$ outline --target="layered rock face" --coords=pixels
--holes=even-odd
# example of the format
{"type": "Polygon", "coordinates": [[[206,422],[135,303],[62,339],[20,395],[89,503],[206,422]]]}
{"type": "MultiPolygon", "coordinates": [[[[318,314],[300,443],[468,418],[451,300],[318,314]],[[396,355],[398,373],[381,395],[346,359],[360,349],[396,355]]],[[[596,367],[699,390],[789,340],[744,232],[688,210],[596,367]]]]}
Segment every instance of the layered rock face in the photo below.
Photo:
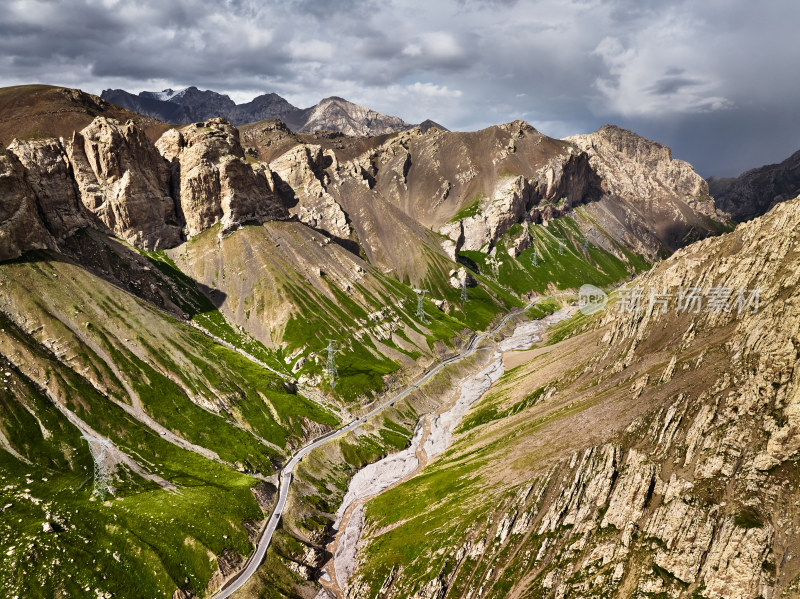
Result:
{"type": "Polygon", "coordinates": [[[4,199],[0,204],[0,260],[7,260],[19,257],[23,252],[33,249],[53,248],[54,241],[38,216],[35,196],[25,181],[25,169],[18,159],[10,151],[5,151],[0,157],[0,196],[4,199]]]}
{"type": "Polygon", "coordinates": [[[85,207],[116,235],[137,246],[151,250],[177,245],[181,238],[174,202],[169,193],[169,173],[163,160],[144,134],[131,122],[122,125],[111,119],[99,116],[86,128],[75,134],[69,147],[70,160],[81,199],[85,207]]]}
{"type": "Polygon", "coordinates": [[[168,130],[156,143],[159,153],[171,164],[174,195],[179,201],[179,213],[185,224],[185,235],[193,236],[220,222],[225,233],[247,222],[261,222],[288,216],[285,208],[273,192],[270,172],[263,166],[251,166],[246,161],[237,130],[223,119],[213,119],[202,123],[194,124],[180,130],[168,130]]]}
{"type": "Polygon", "coordinates": [[[67,151],[60,140],[28,141],[15,140],[7,149],[19,159],[25,170],[25,179],[37,201],[39,214],[48,231],[57,241],[61,241],[79,229],[89,225],[89,220],[79,197],[67,151]]]}
{"type": "Polygon", "coordinates": [[[462,472],[477,455],[488,463],[474,471],[474,496],[462,477],[458,491],[443,497],[423,515],[399,511],[396,528],[379,512],[359,545],[363,560],[347,597],[370,597],[384,581],[383,597],[447,597],[626,598],[631,597],[759,599],[796,596],[800,566],[796,554],[800,525],[796,488],[800,450],[800,354],[798,289],[800,285],[800,196],[721,237],[703,240],[679,251],[621,291],[625,308],[612,305],[578,336],[521,366],[510,381],[493,389],[479,414],[503,413],[496,424],[469,428],[468,443],[454,443],[450,458],[437,466],[437,474],[449,468],[462,472]],[[392,547],[392,539],[426,519],[466,531],[463,539],[420,541],[414,549],[416,562],[394,564],[392,570],[372,570],[371,543],[392,547]],[[459,524],[460,502],[473,500],[487,508],[477,520],[466,509],[459,524]],[[540,385],[536,403],[520,410],[515,403],[540,385]],[[680,291],[697,290],[695,303],[680,309],[680,291]],[[426,576],[419,576],[419,563],[431,562],[426,576]],[[414,579],[403,573],[414,566],[414,579]]]}
{"type": "MultiPolygon", "coordinates": [[[[678,197],[695,198],[708,195],[708,185],[694,170],[690,164],[672,158],[670,149],[663,145],[646,139],[632,132],[608,124],[594,133],[566,138],[588,154],[591,165],[601,176],[603,191],[630,201],[638,201],[643,198],[678,197]]],[[[713,202],[706,198],[708,203],[713,214],[713,202]]]]}
{"type": "Polygon", "coordinates": [[[324,172],[325,162],[333,162],[334,157],[323,152],[321,146],[309,144],[295,147],[269,164],[270,169],[283,185],[280,187],[290,205],[290,212],[298,217],[300,221],[314,228],[325,230],[335,237],[348,238],[352,232],[343,209],[327,191],[328,175],[324,172]]]}
{"type": "Polygon", "coordinates": [[[113,234],[142,249],[153,250],[175,247],[187,238],[221,222],[223,234],[243,224],[287,218],[289,214],[281,199],[273,191],[273,173],[263,164],[248,165],[236,131],[227,121],[216,119],[180,130],[168,130],[155,146],[132,121],[123,124],[99,115],[87,128],[74,133],[71,140],[14,141],[3,156],[4,182],[8,190],[2,227],[7,240],[3,259],[13,258],[30,249],[54,248],[78,230],[88,226],[113,234]]]}
{"type": "Polygon", "coordinates": [[[688,163],[672,158],[670,148],[615,126],[607,125],[593,133],[566,138],[588,156],[591,167],[597,175],[604,195],[630,204],[633,211],[653,222],[653,232],[667,250],[672,251],[707,234],[727,222],[729,215],[716,209],[707,184],[688,163]]]}

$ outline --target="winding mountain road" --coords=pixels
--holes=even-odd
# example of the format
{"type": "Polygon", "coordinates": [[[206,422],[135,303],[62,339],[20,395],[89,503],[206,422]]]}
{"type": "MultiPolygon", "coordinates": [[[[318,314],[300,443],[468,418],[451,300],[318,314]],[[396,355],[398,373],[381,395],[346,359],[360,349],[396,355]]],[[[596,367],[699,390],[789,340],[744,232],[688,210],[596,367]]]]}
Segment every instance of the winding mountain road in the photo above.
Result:
{"type": "Polygon", "coordinates": [[[408,395],[446,366],[466,358],[475,352],[480,341],[502,329],[510,319],[524,312],[540,302],[560,296],[574,295],[576,294],[567,292],[545,296],[531,302],[523,308],[512,312],[505,316],[498,325],[491,330],[477,335],[473,335],[466,347],[461,353],[442,361],[429,371],[419,380],[397,394],[390,400],[344,426],[314,440],[309,444],[298,450],[281,471],[277,502],[266,526],[259,537],[255,551],[246,562],[244,568],[236,575],[229,580],[212,599],[226,599],[242,587],[255,573],[263,561],[286,504],[294,470],[298,463],[309,453],[316,448],[355,429],[366,421],[408,395]]]}

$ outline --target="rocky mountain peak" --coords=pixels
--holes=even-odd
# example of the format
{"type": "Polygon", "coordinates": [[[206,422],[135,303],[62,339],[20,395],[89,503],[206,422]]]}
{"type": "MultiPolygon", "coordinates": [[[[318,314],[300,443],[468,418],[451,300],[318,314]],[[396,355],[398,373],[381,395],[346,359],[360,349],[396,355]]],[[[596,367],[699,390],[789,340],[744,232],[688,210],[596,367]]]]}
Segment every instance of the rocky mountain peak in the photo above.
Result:
{"type": "Polygon", "coordinates": [[[178,202],[178,210],[185,223],[184,231],[187,236],[193,236],[220,222],[224,233],[248,222],[260,222],[288,217],[288,213],[274,192],[271,173],[264,165],[251,165],[247,163],[237,129],[224,119],[214,118],[182,128],[168,131],[156,142],[156,148],[172,168],[172,188],[178,202]]]}
{"type": "Polygon", "coordinates": [[[80,196],[84,206],[109,229],[130,243],[146,249],[155,249],[173,246],[180,242],[181,232],[177,222],[174,202],[169,193],[169,173],[164,161],[142,131],[131,120],[124,124],[106,117],[97,117],[89,126],[74,135],[68,150],[80,196]]]}
{"type": "Polygon", "coordinates": [[[137,95],[118,89],[103,90],[102,98],[130,110],[158,118],[168,123],[182,125],[191,122],[205,121],[211,118],[222,117],[237,125],[272,119],[281,119],[292,131],[307,132],[330,130],[358,136],[386,134],[409,129],[413,126],[397,117],[387,116],[337,96],[331,96],[306,109],[297,108],[276,93],[263,94],[246,103],[236,104],[229,96],[191,86],[178,92],[169,88],[160,92],[141,92],[137,95]]]}

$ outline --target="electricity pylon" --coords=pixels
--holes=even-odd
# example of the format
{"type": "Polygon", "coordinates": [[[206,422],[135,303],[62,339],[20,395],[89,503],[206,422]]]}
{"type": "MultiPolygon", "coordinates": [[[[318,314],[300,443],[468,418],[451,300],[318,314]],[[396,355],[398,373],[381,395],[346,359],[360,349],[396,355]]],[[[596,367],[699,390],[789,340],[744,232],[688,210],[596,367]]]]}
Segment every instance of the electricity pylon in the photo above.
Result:
{"type": "Polygon", "coordinates": [[[423,323],[427,323],[428,321],[427,315],[426,315],[423,302],[425,294],[429,293],[427,289],[420,289],[418,293],[417,312],[416,314],[419,321],[423,323]]]}
{"type": "Polygon", "coordinates": [[[328,353],[326,367],[326,371],[330,380],[332,388],[335,388],[336,380],[338,377],[338,372],[335,357],[339,350],[335,340],[330,339],[326,349],[328,353]]]}
{"type": "Polygon", "coordinates": [[[534,267],[538,267],[540,260],[540,255],[538,249],[534,249],[533,257],[532,258],[532,262],[534,267]]]}
{"type": "Polygon", "coordinates": [[[467,301],[468,297],[467,296],[467,276],[465,272],[465,274],[461,284],[461,302],[463,302],[467,301]]]}
{"type": "Polygon", "coordinates": [[[557,238],[559,243],[559,254],[564,254],[565,247],[565,243],[563,238],[557,238]]]}
{"type": "Polygon", "coordinates": [[[85,434],[81,438],[86,439],[92,454],[94,465],[94,484],[93,493],[99,496],[101,500],[105,499],[106,494],[113,494],[111,490],[111,477],[106,462],[106,450],[112,446],[110,441],[85,434]]]}

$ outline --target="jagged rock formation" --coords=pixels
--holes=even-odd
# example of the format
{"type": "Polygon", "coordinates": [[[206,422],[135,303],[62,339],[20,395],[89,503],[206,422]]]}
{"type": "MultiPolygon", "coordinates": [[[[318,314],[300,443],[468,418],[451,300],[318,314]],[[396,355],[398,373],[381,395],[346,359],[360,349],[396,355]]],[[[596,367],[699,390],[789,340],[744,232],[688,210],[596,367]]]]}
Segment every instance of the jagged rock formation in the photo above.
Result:
{"type": "MultiPolygon", "coordinates": [[[[174,124],[183,124],[222,117],[237,125],[271,119],[281,120],[293,131],[310,132],[324,130],[337,131],[348,135],[371,136],[406,130],[413,126],[399,118],[385,115],[335,96],[324,99],[314,106],[304,109],[297,108],[275,93],[261,95],[249,102],[238,105],[226,95],[209,90],[200,90],[193,86],[180,91],[168,89],[161,92],[145,92],[135,95],[120,89],[103,91],[100,97],[119,106],[174,124]]],[[[440,126],[426,121],[426,130],[430,125],[440,126]]]]}
{"type": "Polygon", "coordinates": [[[33,249],[42,249],[54,246],[52,238],[39,218],[34,194],[25,182],[24,175],[26,170],[13,153],[6,150],[0,158],[0,194],[4,200],[0,204],[0,260],[7,260],[19,257],[23,252],[33,249]]]}
{"type": "MultiPolygon", "coordinates": [[[[580,330],[577,336],[548,350],[512,359],[521,366],[475,407],[475,419],[430,476],[449,480],[448,468],[463,473],[456,490],[437,494],[423,515],[394,508],[390,515],[367,505],[366,538],[360,539],[362,560],[347,597],[368,597],[389,580],[381,595],[388,598],[412,596],[558,598],[619,597],[718,598],[794,597],[800,583],[800,561],[796,554],[800,517],[796,494],[799,451],[800,354],[798,288],[800,284],[800,196],[718,238],[703,240],[679,251],[627,287],[645,295],[640,304],[630,303],[631,293],[623,294],[624,308],[612,307],[580,330]],[[415,539],[405,553],[419,558],[388,564],[368,548],[373,542],[389,552],[398,539],[415,539]],[[677,308],[689,289],[696,289],[701,303],[677,308]],[[436,539],[415,533],[426,521],[438,525],[436,539]],[[471,460],[489,461],[472,471],[471,460]]],[[[401,498],[409,491],[402,485],[390,492],[401,498]]],[[[420,480],[414,493],[430,492],[420,480]]]]}
{"type": "Polygon", "coordinates": [[[115,234],[133,244],[149,250],[178,245],[181,235],[173,200],[169,193],[169,173],[165,163],[153,145],[132,122],[121,125],[113,120],[98,116],[86,129],[74,134],[68,150],[76,183],[84,206],[115,234]]]}
{"type": "Polygon", "coordinates": [[[290,205],[290,212],[298,217],[300,221],[314,228],[326,231],[335,237],[347,239],[352,232],[344,212],[341,207],[327,191],[328,176],[325,172],[325,164],[334,160],[333,155],[323,151],[320,145],[300,145],[285,153],[269,164],[269,168],[282,184],[280,188],[290,205]]]}
{"type": "Polygon", "coordinates": [[[76,231],[90,224],[82,205],[73,176],[68,153],[60,140],[28,141],[15,140],[7,149],[15,155],[25,169],[25,180],[33,193],[38,204],[38,213],[48,231],[56,241],[62,241],[76,231]]]}
{"type": "Polygon", "coordinates": [[[690,164],[673,158],[668,147],[612,125],[606,125],[594,133],[566,138],[589,156],[590,165],[600,178],[603,193],[609,197],[625,201],[634,213],[653,223],[653,232],[670,251],[704,236],[709,229],[709,222],[724,223],[728,215],[715,209],[714,201],[710,197],[707,183],[696,173],[690,164]]]}
{"type": "Polygon", "coordinates": [[[729,213],[736,221],[744,221],[762,215],[776,204],[795,197],[800,190],[800,150],[781,163],[769,165],[749,170],[736,178],[709,178],[708,183],[716,204],[718,208],[729,213]]]}
{"type": "Polygon", "coordinates": [[[400,118],[383,115],[375,111],[348,101],[338,97],[332,97],[321,100],[317,105],[303,111],[304,123],[298,130],[311,132],[322,130],[329,130],[338,131],[348,135],[380,135],[404,130],[412,127],[400,118]]]}
{"type": "Polygon", "coordinates": [[[3,257],[12,259],[28,249],[54,248],[79,229],[89,226],[111,233],[140,248],[150,250],[173,247],[220,222],[224,234],[246,223],[288,218],[286,207],[274,191],[273,175],[264,164],[248,164],[239,141],[238,131],[225,121],[216,119],[179,130],[171,129],[154,145],[132,121],[121,124],[113,119],[98,115],[87,128],[74,133],[71,140],[13,141],[3,158],[4,178],[9,190],[8,213],[0,224],[9,240],[3,257]]]}
{"type": "Polygon", "coordinates": [[[285,208],[273,193],[271,174],[263,165],[250,166],[247,162],[239,140],[238,130],[222,119],[212,119],[203,123],[197,123],[184,128],[167,131],[156,143],[159,152],[172,166],[173,191],[179,200],[180,215],[185,223],[185,235],[193,236],[220,222],[225,233],[247,222],[259,222],[287,217],[285,208]]]}

